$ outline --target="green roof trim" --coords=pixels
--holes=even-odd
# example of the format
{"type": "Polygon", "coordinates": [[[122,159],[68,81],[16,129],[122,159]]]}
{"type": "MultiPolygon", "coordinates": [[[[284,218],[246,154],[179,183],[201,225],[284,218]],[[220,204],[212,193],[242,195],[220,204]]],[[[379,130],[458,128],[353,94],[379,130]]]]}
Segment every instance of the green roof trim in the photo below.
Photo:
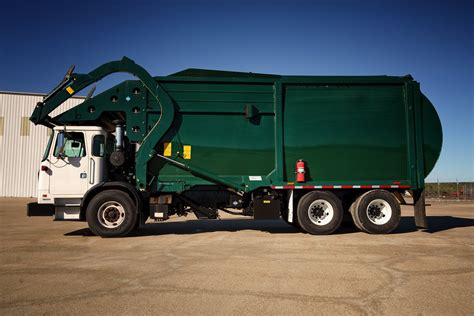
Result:
{"type": "Polygon", "coordinates": [[[227,71],[215,70],[203,69],[190,68],[168,75],[168,77],[173,77],[177,76],[182,77],[211,77],[242,78],[259,78],[274,79],[278,79],[282,77],[278,75],[268,74],[255,73],[249,72],[239,72],[227,71]]]}

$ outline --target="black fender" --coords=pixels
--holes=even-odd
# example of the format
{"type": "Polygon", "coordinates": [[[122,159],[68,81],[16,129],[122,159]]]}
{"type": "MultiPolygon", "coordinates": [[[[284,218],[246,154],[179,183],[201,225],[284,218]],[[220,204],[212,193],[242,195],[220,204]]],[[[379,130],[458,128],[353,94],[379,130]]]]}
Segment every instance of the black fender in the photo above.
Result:
{"type": "Polygon", "coordinates": [[[147,201],[145,194],[138,191],[135,187],[128,183],[124,182],[116,181],[110,182],[102,182],[97,184],[89,189],[84,195],[81,202],[80,209],[80,216],[81,220],[85,220],[85,215],[87,207],[91,199],[97,194],[106,190],[111,189],[118,189],[123,191],[130,195],[136,205],[140,221],[140,224],[146,222],[146,217],[144,218],[143,214],[147,209],[145,201],[147,201]]]}

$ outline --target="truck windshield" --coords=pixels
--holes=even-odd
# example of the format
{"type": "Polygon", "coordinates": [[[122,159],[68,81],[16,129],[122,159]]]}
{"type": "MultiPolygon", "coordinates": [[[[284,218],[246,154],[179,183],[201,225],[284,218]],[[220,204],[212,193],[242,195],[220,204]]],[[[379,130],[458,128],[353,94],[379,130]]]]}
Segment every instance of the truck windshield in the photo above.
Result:
{"type": "Polygon", "coordinates": [[[51,146],[53,140],[54,134],[52,130],[50,130],[51,132],[49,136],[48,142],[44,153],[41,161],[44,161],[48,158],[51,146]]]}

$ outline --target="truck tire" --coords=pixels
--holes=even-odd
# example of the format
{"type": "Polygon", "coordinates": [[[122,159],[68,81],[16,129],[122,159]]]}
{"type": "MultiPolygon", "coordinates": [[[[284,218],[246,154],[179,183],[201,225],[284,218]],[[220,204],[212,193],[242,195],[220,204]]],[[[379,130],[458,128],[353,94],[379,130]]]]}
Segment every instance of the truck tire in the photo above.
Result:
{"type": "Polygon", "coordinates": [[[341,226],[347,228],[358,228],[356,224],[354,222],[352,214],[352,207],[354,203],[358,196],[356,191],[352,192],[349,193],[351,194],[344,195],[342,199],[343,211],[343,220],[341,226]]]}
{"type": "Polygon", "coordinates": [[[357,215],[356,208],[357,210],[357,204],[359,201],[362,195],[361,195],[352,203],[349,209],[350,215],[351,213],[352,220],[354,224],[359,230],[364,231],[357,215]]]}
{"type": "Polygon", "coordinates": [[[313,191],[306,194],[299,200],[297,208],[297,218],[299,226],[305,231],[311,234],[318,235],[323,235],[330,234],[339,228],[342,222],[343,216],[343,208],[340,200],[334,193],[327,191],[313,191]]]}
{"type": "Polygon", "coordinates": [[[393,194],[385,190],[372,190],[361,195],[356,201],[351,208],[354,222],[361,230],[371,234],[388,234],[397,228],[399,224],[401,215],[400,206],[393,194]]]}
{"type": "Polygon", "coordinates": [[[86,219],[91,230],[95,234],[102,237],[117,237],[124,236],[131,232],[136,227],[136,223],[138,220],[137,209],[133,201],[128,194],[119,190],[106,190],[99,193],[91,199],[86,210],[86,219]]]}

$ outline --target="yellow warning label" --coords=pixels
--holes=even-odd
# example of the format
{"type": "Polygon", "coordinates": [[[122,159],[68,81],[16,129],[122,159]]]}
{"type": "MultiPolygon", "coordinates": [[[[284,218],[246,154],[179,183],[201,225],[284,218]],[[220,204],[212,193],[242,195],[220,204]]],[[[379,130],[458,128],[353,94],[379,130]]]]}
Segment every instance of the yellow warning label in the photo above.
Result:
{"type": "Polygon", "coordinates": [[[164,145],[164,156],[170,157],[172,154],[172,143],[170,142],[165,142],[164,145]]]}
{"type": "Polygon", "coordinates": [[[71,96],[74,92],[74,91],[72,87],[70,86],[69,85],[66,89],[66,90],[71,96]]]}
{"type": "Polygon", "coordinates": [[[184,145],[183,148],[183,158],[186,159],[191,159],[191,146],[189,145],[184,145]]]}

